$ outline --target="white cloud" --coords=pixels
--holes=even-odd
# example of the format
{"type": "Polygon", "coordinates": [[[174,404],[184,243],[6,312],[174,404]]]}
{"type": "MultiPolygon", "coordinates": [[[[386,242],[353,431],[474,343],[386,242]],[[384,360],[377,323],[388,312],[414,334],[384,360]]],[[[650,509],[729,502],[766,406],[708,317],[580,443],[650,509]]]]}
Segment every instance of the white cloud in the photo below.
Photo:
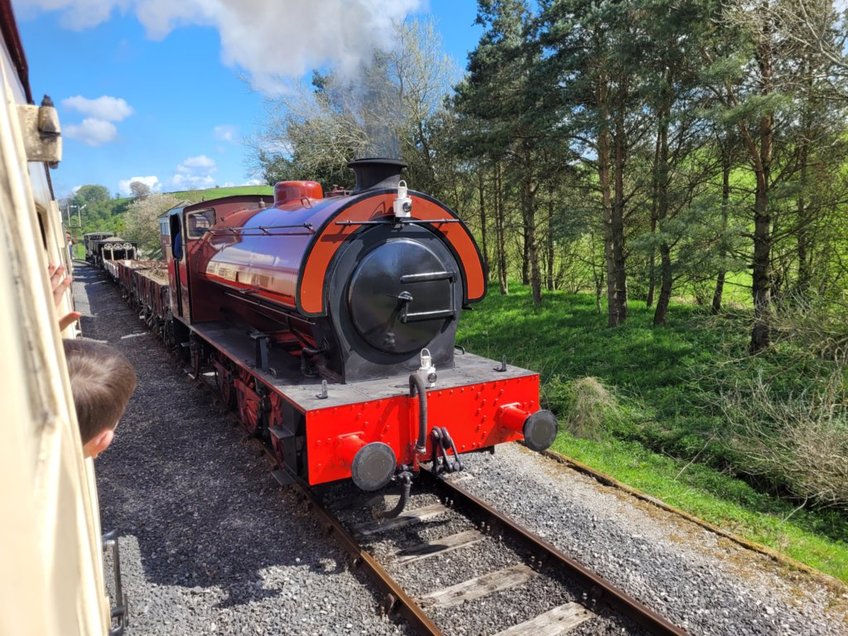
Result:
{"type": "Polygon", "coordinates": [[[99,146],[112,141],[116,138],[118,133],[117,128],[112,122],[119,122],[133,114],[133,110],[124,99],[108,96],[102,96],[95,99],[90,99],[78,95],[62,100],[62,106],[70,110],[74,110],[86,115],[81,124],[70,124],[65,127],[65,134],[70,138],[77,139],[90,146],[99,146]]]}
{"type": "Polygon", "coordinates": [[[141,182],[148,186],[152,191],[156,192],[161,189],[161,183],[158,177],[150,175],[152,176],[135,176],[128,179],[120,180],[119,183],[119,192],[126,195],[131,194],[130,184],[135,181],[141,182]]]}
{"type": "Polygon", "coordinates": [[[98,146],[113,141],[117,136],[117,129],[115,125],[108,121],[95,118],[85,118],[82,123],[76,125],[72,124],[64,127],[64,134],[69,138],[76,139],[90,146],[98,146]]]}
{"type": "Polygon", "coordinates": [[[217,166],[214,160],[205,155],[199,155],[197,156],[189,157],[184,160],[176,167],[174,175],[170,179],[171,186],[178,190],[185,190],[211,188],[216,184],[213,175],[217,170],[217,166]]]}
{"type": "Polygon", "coordinates": [[[310,69],[327,65],[336,66],[342,73],[353,74],[376,47],[391,47],[392,26],[421,5],[424,0],[323,0],[317,3],[297,0],[29,0],[30,10],[61,11],[64,24],[72,29],[85,29],[107,21],[115,10],[134,13],[152,38],[163,38],[178,26],[200,26],[217,28],[220,36],[222,61],[225,65],[246,70],[254,87],[266,93],[280,92],[285,86],[285,81],[300,77],[310,69]],[[296,25],[285,30],[285,37],[280,36],[281,25],[296,25]]]}
{"type": "Polygon", "coordinates": [[[238,127],[231,125],[219,125],[214,127],[213,132],[216,139],[234,144],[238,139],[238,127]]]}
{"type": "Polygon", "coordinates": [[[114,8],[123,7],[127,4],[125,0],[25,0],[15,3],[16,12],[20,11],[20,17],[26,19],[36,15],[38,11],[51,11],[58,10],[63,11],[61,18],[62,25],[73,30],[79,30],[94,27],[109,19],[114,8]]]}
{"type": "Polygon", "coordinates": [[[261,179],[249,179],[249,180],[239,183],[232,181],[228,181],[224,183],[220,184],[219,183],[220,187],[228,187],[249,186],[268,185],[265,181],[261,179]]]}
{"type": "Polygon", "coordinates": [[[119,98],[108,96],[102,96],[95,99],[89,99],[78,95],[62,100],[62,105],[66,108],[77,111],[85,115],[101,120],[119,122],[133,114],[133,109],[123,98],[119,98]]]}

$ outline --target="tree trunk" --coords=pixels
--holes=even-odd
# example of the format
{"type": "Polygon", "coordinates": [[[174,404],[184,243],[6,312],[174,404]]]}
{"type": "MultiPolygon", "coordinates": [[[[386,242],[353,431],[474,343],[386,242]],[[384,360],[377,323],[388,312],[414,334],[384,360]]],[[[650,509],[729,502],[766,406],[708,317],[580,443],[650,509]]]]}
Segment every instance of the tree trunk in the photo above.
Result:
{"type": "Polygon", "coordinates": [[[809,115],[805,113],[805,124],[799,147],[800,189],[797,202],[798,228],[796,236],[796,252],[798,260],[798,268],[796,288],[798,294],[802,296],[806,295],[809,289],[812,276],[809,258],[809,232],[810,212],[808,207],[806,195],[808,183],[809,144],[811,123],[809,119],[809,115]]]}
{"type": "MultiPolygon", "coordinates": [[[[667,220],[669,208],[669,171],[668,160],[669,156],[668,137],[670,109],[670,102],[665,102],[658,113],[659,125],[658,132],[659,152],[657,158],[656,183],[656,210],[657,220],[661,233],[663,229],[662,224],[667,220]]],[[[653,320],[654,325],[660,325],[665,324],[670,301],[673,281],[672,276],[671,250],[667,239],[663,238],[659,247],[661,259],[661,289],[653,320]]]]}
{"type": "MultiPolygon", "coordinates": [[[[769,205],[770,166],[772,158],[774,116],[771,110],[759,118],[759,152],[753,155],[756,177],[756,189],[754,215],[753,296],[754,306],[754,323],[751,336],[750,351],[756,353],[768,347],[770,342],[771,282],[770,278],[771,258],[771,219],[769,205]]],[[[760,72],[761,86],[761,93],[766,96],[772,92],[772,37],[770,24],[766,21],[760,44],[757,48],[757,61],[760,72]]]]}
{"type": "Polygon", "coordinates": [[[603,119],[598,138],[598,160],[599,182],[602,200],[604,228],[604,256],[606,271],[608,311],[608,327],[618,326],[621,322],[616,295],[615,273],[613,215],[611,189],[610,164],[610,137],[608,125],[603,119]]]}
{"type": "Polygon", "coordinates": [[[646,307],[649,308],[653,305],[655,290],[655,265],[656,249],[653,240],[655,236],[658,221],[657,218],[657,190],[658,172],[657,174],[660,150],[660,132],[658,127],[655,149],[652,184],[652,200],[651,205],[650,228],[651,236],[652,240],[650,249],[648,273],[648,289],[646,297],[646,307]]]}
{"type": "Polygon", "coordinates": [[[506,250],[505,223],[504,214],[502,177],[500,164],[495,164],[495,220],[496,242],[496,256],[498,271],[498,280],[500,293],[504,295],[508,294],[508,284],[506,250]]]}
{"type": "Polygon", "coordinates": [[[548,200],[547,213],[547,234],[545,238],[546,251],[547,255],[546,264],[546,287],[548,291],[552,291],[556,288],[555,275],[555,244],[553,237],[554,204],[555,198],[552,193],[548,200]]]}
{"type": "Polygon", "coordinates": [[[767,179],[765,175],[758,175],[755,200],[754,227],[753,284],[754,322],[750,346],[750,352],[755,353],[768,347],[770,343],[770,331],[769,320],[771,297],[770,273],[771,221],[768,205],[768,192],[767,179]]]}
{"type": "Polygon", "coordinates": [[[484,268],[487,278],[490,274],[490,266],[488,253],[487,230],[485,203],[485,182],[484,171],[481,169],[477,171],[478,183],[479,211],[480,217],[481,241],[482,253],[484,268]]]}
{"type": "Polygon", "coordinates": [[[522,202],[525,239],[525,258],[529,267],[529,279],[534,305],[538,307],[541,303],[541,275],[536,237],[535,206],[535,189],[528,161],[525,165],[526,174],[522,182],[522,202]]]}
{"type": "Polygon", "coordinates": [[[720,256],[722,264],[717,275],[711,308],[711,313],[714,315],[720,313],[721,309],[726,273],[723,262],[726,257],[726,252],[724,248],[727,231],[729,208],[730,181],[731,161],[729,150],[722,151],[722,201],[721,206],[722,222],[721,229],[722,235],[720,243],[721,247],[720,256]]]}
{"type": "Polygon", "coordinates": [[[662,242],[659,249],[661,259],[660,268],[661,281],[660,292],[658,299],[653,321],[654,325],[661,325],[665,324],[672,290],[672,266],[669,246],[666,242],[662,242]]]}
{"type": "Polygon", "coordinates": [[[524,198],[523,185],[522,186],[522,216],[523,226],[522,231],[523,239],[522,262],[522,285],[529,285],[531,281],[531,266],[530,253],[532,240],[530,236],[530,230],[527,222],[524,198]]]}
{"type": "Polygon", "coordinates": [[[610,231],[611,236],[613,293],[611,311],[611,321],[616,326],[625,322],[627,315],[626,261],[624,235],[624,175],[626,155],[625,146],[625,124],[622,109],[620,106],[616,115],[615,130],[613,137],[615,152],[614,187],[614,200],[611,208],[610,231]]]}

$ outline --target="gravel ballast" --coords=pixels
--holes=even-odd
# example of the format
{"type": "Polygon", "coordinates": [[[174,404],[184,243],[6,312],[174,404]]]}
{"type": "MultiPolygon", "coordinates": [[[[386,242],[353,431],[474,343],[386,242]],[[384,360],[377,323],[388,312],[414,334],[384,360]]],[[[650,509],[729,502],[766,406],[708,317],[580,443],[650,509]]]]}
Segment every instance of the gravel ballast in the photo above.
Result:
{"type": "Polygon", "coordinates": [[[210,401],[210,391],[195,386],[159,341],[145,331],[143,324],[121,299],[118,291],[99,271],[78,265],[74,274],[74,291],[85,337],[105,341],[121,350],[135,366],[140,381],[111,447],[95,461],[103,528],[119,530],[125,592],[130,600],[130,635],[233,634],[406,634],[407,628],[379,615],[379,599],[366,580],[346,568],[346,556],[323,531],[291,490],[280,488],[270,474],[267,460],[245,439],[244,430],[210,401]]]}
{"type": "Polygon", "coordinates": [[[593,479],[517,445],[500,445],[495,455],[481,454],[467,456],[461,486],[518,521],[612,583],[693,634],[720,634],[736,636],[747,634],[848,634],[846,588],[827,584],[823,579],[780,565],[764,555],[742,547],[683,518],[639,500],[616,489],[600,485],[593,479]]]}
{"type": "MultiPolygon", "coordinates": [[[[279,487],[269,473],[267,460],[229,415],[213,404],[210,392],[191,381],[161,343],[152,336],[100,271],[79,265],[75,272],[74,290],[85,336],[116,345],[136,367],[140,384],[118,429],[114,444],[96,462],[103,528],[119,530],[125,586],[131,613],[130,634],[404,634],[407,628],[379,615],[380,597],[364,576],[346,568],[346,558],[292,490],[279,487]]],[[[848,634],[845,590],[828,586],[816,577],[787,568],[673,514],[665,512],[516,445],[499,446],[497,453],[466,456],[462,487],[496,507],[693,634],[848,634]]],[[[476,603],[457,634],[488,633],[491,621],[485,607],[506,608],[495,599],[476,603]]],[[[444,520],[405,536],[402,543],[426,540],[468,528],[463,520],[444,520]]],[[[439,577],[423,564],[410,570],[419,579],[403,582],[419,593],[432,588],[427,576],[439,577]]],[[[520,592],[533,600],[555,593],[540,579],[520,592]]],[[[504,546],[493,545],[493,562],[511,563],[504,546]]],[[[375,553],[387,554],[396,546],[374,539],[375,553]]],[[[604,622],[604,633],[622,633],[613,622],[604,622]]],[[[455,560],[451,577],[470,570],[455,560]]],[[[569,597],[565,595],[544,601],[549,606],[569,597]]],[[[431,503],[426,493],[418,493],[422,504],[431,503]]],[[[586,623],[576,633],[591,634],[586,623]]]]}

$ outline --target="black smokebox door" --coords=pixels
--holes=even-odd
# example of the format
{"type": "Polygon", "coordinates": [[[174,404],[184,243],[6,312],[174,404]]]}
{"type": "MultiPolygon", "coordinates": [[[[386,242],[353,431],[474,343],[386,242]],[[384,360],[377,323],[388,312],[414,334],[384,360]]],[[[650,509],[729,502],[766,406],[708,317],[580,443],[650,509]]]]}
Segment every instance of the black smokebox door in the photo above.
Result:
{"type": "Polygon", "coordinates": [[[361,336],[374,348],[390,353],[410,353],[426,346],[455,314],[453,286],[456,278],[455,272],[445,270],[444,264],[438,256],[420,242],[404,239],[399,239],[382,244],[367,254],[353,273],[348,299],[353,324],[361,336]]]}

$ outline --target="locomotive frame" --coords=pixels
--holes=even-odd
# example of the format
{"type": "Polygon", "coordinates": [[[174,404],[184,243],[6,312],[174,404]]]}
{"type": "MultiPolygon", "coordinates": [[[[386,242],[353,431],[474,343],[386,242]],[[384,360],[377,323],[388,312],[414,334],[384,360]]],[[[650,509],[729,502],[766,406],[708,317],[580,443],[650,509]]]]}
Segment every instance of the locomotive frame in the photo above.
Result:
{"type": "Polygon", "coordinates": [[[493,450],[497,443],[522,440],[533,450],[547,449],[557,432],[556,418],[548,411],[539,409],[539,374],[464,352],[454,344],[458,313],[485,294],[485,275],[480,254],[469,230],[454,212],[425,194],[409,191],[399,179],[399,162],[369,160],[355,163],[358,186],[352,193],[324,198],[316,182],[285,182],[277,185],[273,206],[259,195],[228,197],[176,208],[161,217],[160,229],[169,281],[151,263],[123,260],[108,263],[108,270],[167,344],[184,352],[194,377],[213,372],[223,404],[236,410],[247,432],[264,440],[288,476],[311,486],[348,478],[365,491],[379,490],[392,481],[402,482],[404,495],[392,515],[401,510],[420,463],[432,461],[437,472],[462,469],[461,453],[493,450]]]}

